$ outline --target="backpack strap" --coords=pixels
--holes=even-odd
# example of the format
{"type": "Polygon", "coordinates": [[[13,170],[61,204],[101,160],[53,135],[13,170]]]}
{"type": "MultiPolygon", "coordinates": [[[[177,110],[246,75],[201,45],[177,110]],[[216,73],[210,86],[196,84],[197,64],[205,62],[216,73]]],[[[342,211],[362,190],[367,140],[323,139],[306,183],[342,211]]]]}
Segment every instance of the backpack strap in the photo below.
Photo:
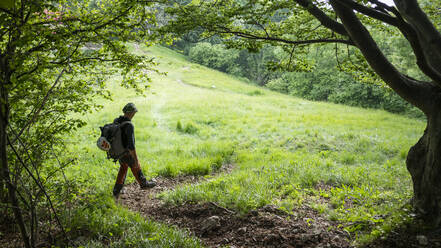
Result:
{"type": "MultiPolygon", "coordinates": [[[[119,132],[122,132],[122,128],[127,125],[129,125],[127,124],[134,125],[130,122],[132,121],[125,121],[119,124],[120,125],[119,127],[121,131],[119,132]]],[[[118,156],[121,157],[126,154],[127,150],[128,151],[127,149],[125,152],[122,152],[124,153],[118,156]]]]}
{"type": "Polygon", "coordinates": [[[131,121],[125,121],[118,124],[119,126],[119,130],[120,128],[122,132],[122,128],[128,124],[132,125],[131,121]]]}
{"type": "Polygon", "coordinates": [[[132,124],[131,121],[126,121],[119,123],[120,127],[122,127],[126,125],[127,124],[132,124]]]}

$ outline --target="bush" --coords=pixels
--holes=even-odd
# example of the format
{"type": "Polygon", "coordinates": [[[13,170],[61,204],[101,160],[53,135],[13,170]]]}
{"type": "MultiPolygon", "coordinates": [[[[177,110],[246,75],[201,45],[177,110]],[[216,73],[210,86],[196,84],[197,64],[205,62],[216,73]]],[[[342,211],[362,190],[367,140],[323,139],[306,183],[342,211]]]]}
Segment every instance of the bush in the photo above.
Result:
{"type": "Polygon", "coordinates": [[[282,93],[289,93],[289,88],[288,90],[289,84],[282,78],[276,78],[274,79],[269,81],[267,85],[266,85],[269,89],[282,93]]]}
{"type": "Polygon", "coordinates": [[[241,71],[238,67],[237,60],[239,56],[239,52],[234,49],[227,49],[222,45],[219,44],[213,45],[207,42],[198,43],[189,50],[189,56],[191,60],[195,62],[206,66],[215,69],[238,76],[242,76],[241,71]]]}

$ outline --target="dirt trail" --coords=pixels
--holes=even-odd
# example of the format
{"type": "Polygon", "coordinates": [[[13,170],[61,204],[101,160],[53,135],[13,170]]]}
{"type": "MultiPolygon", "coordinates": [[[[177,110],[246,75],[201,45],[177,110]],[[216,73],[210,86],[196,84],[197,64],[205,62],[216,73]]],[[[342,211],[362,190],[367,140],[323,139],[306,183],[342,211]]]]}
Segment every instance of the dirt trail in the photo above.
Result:
{"type": "MultiPolygon", "coordinates": [[[[311,247],[335,248],[350,247],[347,233],[338,228],[336,223],[327,220],[308,207],[303,207],[295,210],[291,215],[269,205],[253,211],[245,215],[241,215],[230,209],[224,208],[213,202],[208,202],[195,204],[189,203],[178,206],[167,206],[155,195],[166,190],[171,190],[177,186],[184,184],[196,184],[205,179],[192,176],[183,176],[175,178],[164,178],[160,177],[156,179],[158,185],[154,188],[147,190],[141,190],[137,184],[126,185],[126,192],[119,197],[118,202],[132,210],[139,212],[145,217],[163,223],[174,225],[180,228],[188,230],[197,237],[202,240],[203,244],[209,247],[311,247]]],[[[225,170],[231,170],[231,166],[225,170]]]]}

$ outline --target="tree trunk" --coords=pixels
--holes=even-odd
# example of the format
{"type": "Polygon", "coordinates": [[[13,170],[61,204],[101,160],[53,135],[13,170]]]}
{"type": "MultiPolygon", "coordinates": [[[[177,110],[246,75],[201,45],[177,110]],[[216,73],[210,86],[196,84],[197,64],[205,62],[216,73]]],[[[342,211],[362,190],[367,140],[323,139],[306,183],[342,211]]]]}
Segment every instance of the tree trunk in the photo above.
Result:
{"type": "Polygon", "coordinates": [[[0,86],[0,146],[0,167],[3,179],[6,185],[9,197],[9,203],[11,204],[12,208],[15,218],[15,220],[19,227],[21,232],[23,241],[26,248],[31,248],[26,228],[23,219],[18,200],[16,194],[16,186],[11,182],[9,167],[7,153],[7,130],[9,118],[9,112],[8,93],[4,83],[3,85],[0,86]]]}
{"type": "Polygon", "coordinates": [[[0,201],[6,203],[8,202],[8,198],[3,177],[0,177],[0,201]]]}
{"type": "Polygon", "coordinates": [[[437,96],[437,100],[433,112],[436,112],[428,115],[427,126],[423,136],[420,139],[409,151],[406,163],[412,178],[414,194],[412,201],[415,208],[425,222],[426,223],[433,227],[437,227],[441,225],[441,110],[436,108],[441,104],[441,96],[437,96]]]}

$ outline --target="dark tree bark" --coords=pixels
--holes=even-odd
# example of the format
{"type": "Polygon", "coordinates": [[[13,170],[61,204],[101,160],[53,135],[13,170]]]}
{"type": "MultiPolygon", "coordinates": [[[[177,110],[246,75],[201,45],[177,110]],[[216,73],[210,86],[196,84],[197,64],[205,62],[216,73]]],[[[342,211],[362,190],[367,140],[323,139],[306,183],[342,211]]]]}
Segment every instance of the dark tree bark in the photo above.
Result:
{"type": "Polygon", "coordinates": [[[8,160],[7,151],[7,129],[9,122],[9,113],[10,111],[8,95],[8,87],[10,80],[10,71],[3,63],[2,68],[3,72],[2,79],[4,79],[0,83],[0,166],[1,174],[6,186],[8,193],[9,198],[9,202],[12,208],[15,218],[16,223],[19,227],[24,245],[27,248],[31,247],[27,230],[26,229],[16,192],[16,188],[14,184],[11,179],[8,160]]]}
{"type": "MultiPolygon", "coordinates": [[[[432,226],[439,226],[441,223],[441,160],[441,110],[434,108],[433,112],[429,113],[427,124],[424,134],[420,139],[417,144],[410,149],[406,162],[408,170],[410,173],[412,178],[414,194],[412,203],[426,223],[432,226]]],[[[436,101],[436,106],[440,106],[441,100],[441,90],[439,89],[433,93],[436,101]]]]}

